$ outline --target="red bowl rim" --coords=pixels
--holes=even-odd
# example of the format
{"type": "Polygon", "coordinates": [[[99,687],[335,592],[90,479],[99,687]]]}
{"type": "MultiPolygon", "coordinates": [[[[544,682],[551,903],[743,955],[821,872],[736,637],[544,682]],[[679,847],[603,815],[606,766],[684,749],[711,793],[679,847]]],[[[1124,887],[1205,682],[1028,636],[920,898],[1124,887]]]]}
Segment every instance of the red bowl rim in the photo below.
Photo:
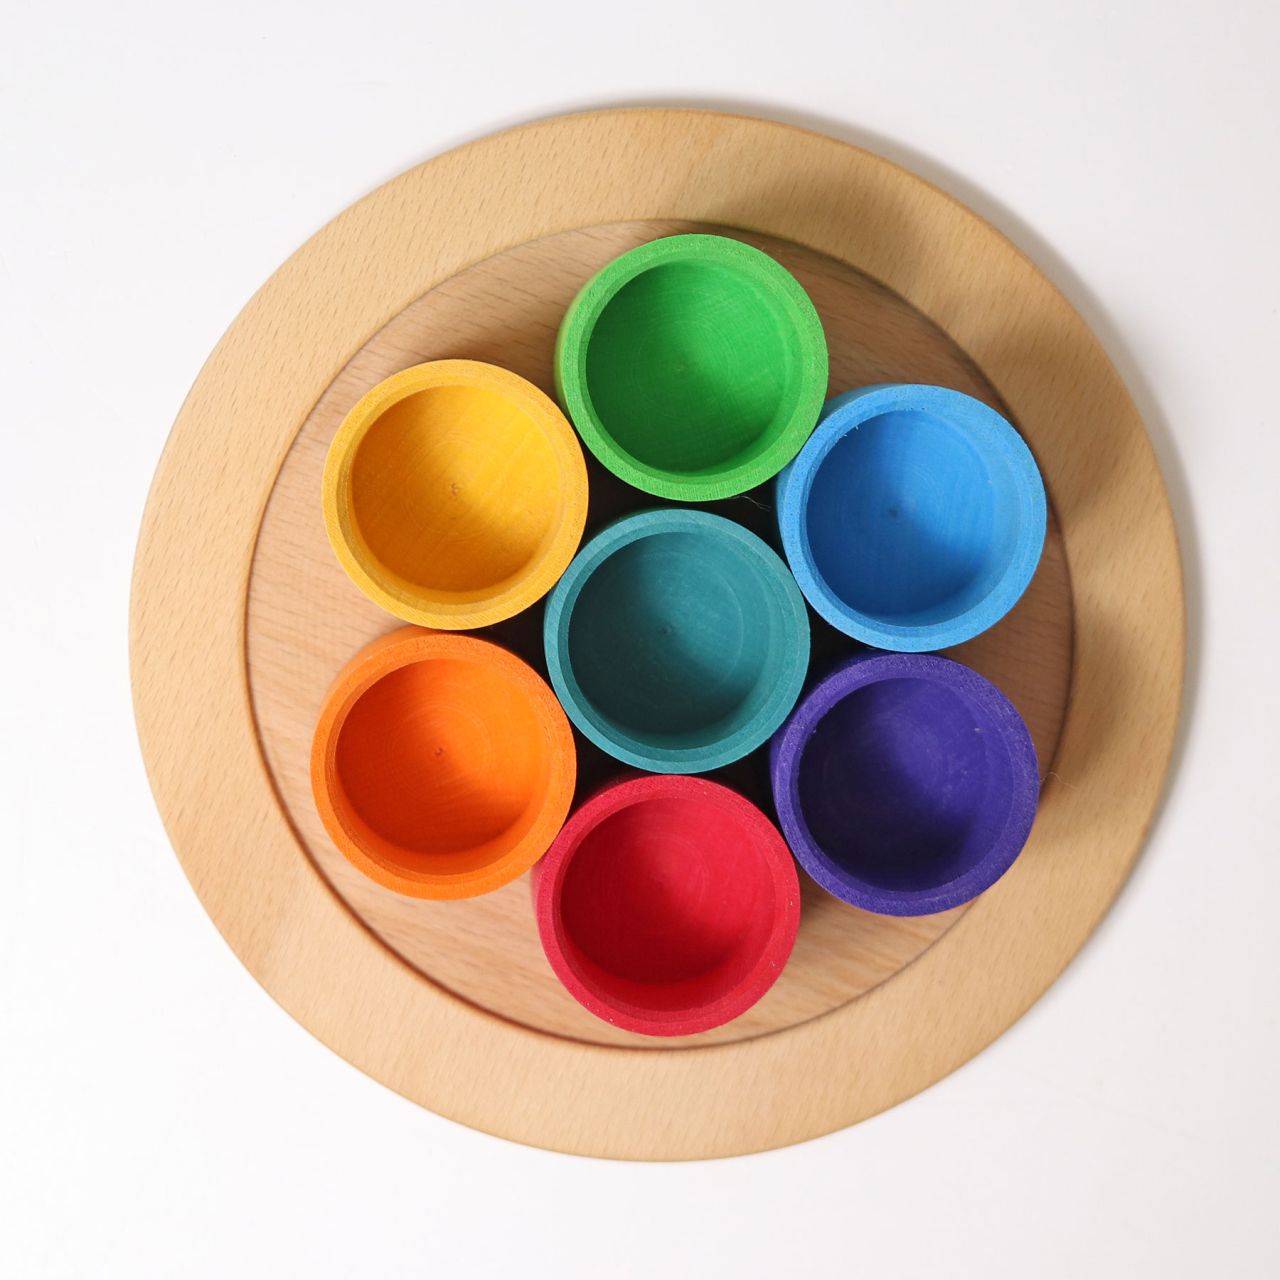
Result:
{"type": "Polygon", "coordinates": [[[686,775],[650,775],[613,783],[597,792],[574,812],[544,858],[533,869],[533,892],[538,931],[546,957],[565,988],[588,1010],[618,1028],[653,1036],[682,1036],[708,1030],[736,1018],[756,1003],[779,977],[793,949],[800,918],[800,886],[794,860],[778,829],[759,808],[732,789],[704,778],[686,775]],[[750,832],[773,879],[775,918],[760,956],[741,980],[709,1001],[688,1008],[657,1010],[606,996],[586,981],[567,944],[558,905],[569,863],[588,835],[608,818],[626,807],[658,798],[696,799],[732,815],[750,832]]]}

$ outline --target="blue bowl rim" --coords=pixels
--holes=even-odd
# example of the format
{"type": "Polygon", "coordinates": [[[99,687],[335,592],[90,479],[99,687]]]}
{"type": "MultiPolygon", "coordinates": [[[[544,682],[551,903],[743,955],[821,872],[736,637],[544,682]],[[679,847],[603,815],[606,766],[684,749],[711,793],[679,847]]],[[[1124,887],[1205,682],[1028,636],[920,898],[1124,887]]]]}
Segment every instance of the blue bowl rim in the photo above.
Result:
{"type": "Polygon", "coordinates": [[[874,648],[902,652],[928,652],[960,644],[982,633],[1004,617],[1023,595],[1040,562],[1047,525],[1047,501],[1041,473],[1025,440],[1003,416],[981,401],[953,389],[925,384],[881,384],[843,393],[827,401],[817,427],[795,459],[780,474],[776,482],[777,520],[786,558],[806,599],[821,617],[842,632],[874,648]],[[1017,542],[1005,569],[986,596],[962,612],[936,623],[909,625],[887,622],[852,608],[830,588],[817,565],[809,543],[806,517],[808,501],[817,472],[838,443],[865,422],[886,413],[905,410],[924,411],[949,421],[985,456],[1002,462],[1013,479],[1021,507],[1017,542]]]}

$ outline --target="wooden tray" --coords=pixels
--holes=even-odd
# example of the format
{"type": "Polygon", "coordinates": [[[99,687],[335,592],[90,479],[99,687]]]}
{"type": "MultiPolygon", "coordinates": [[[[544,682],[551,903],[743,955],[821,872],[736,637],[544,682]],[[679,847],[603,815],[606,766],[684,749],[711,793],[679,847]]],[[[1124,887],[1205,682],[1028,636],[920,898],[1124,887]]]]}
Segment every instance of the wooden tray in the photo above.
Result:
{"type": "MultiPolygon", "coordinates": [[[[484,139],[426,163],[371,194],[315,236],[257,294],[217,347],[183,407],[156,476],[138,550],[132,612],[132,663],[139,732],[157,801],[184,868],[224,937],[267,990],[314,1034],[378,1080],[446,1116],[512,1139],[562,1150],[627,1158],[687,1158],[748,1152],[804,1139],[855,1122],[922,1089],[978,1052],[1040,996],[1083,942],[1126,878],[1158,799],[1175,731],[1183,661],[1182,589],[1176,539],[1159,472],[1137,413],[1094,337],[1046,279],[984,221],[917,178],[859,149],[774,123],[696,111],[631,110],[562,117],[484,139]],[[1053,506],[1045,557],[1027,597],[995,630],[953,652],[1000,684],[1030,722],[1046,777],[1037,828],[1014,870],[970,907],[915,921],[867,916],[806,886],[800,937],[788,971],[758,1007],[729,1025],[674,1044],[617,1031],[586,1013],[558,986],[538,947],[527,880],[468,903],[402,900],[353,871],[326,838],[309,795],[306,753],[323,690],[361,644],[396,625],[349,584],[325,542],[318,492],[325,449],[344,412],[378,379],[420,360],[462,356],[502,363],[550,391],[554,328],[577,287],[614,254],[662,234],[707,228],[735,235],[777,256],[809,290],[828,330],[833,390],[883,380],[938,382],[986,399],[1014,419],[1038,456],[1053,506]]],[[[592,464],[590,529],[618,510],[652,505],[592,464]]],[[[491,632],[540,666],[540,607],[491,632]]],[[[769,489],[715,507],[768,534],[769,489]]],[[[584,791],[617,769],[580,742],[584,791]]],[[[764,801],[757,761],[720,775],[764,801]]],[[[820,630],[816,665],[849,643],[820,630]]]]}

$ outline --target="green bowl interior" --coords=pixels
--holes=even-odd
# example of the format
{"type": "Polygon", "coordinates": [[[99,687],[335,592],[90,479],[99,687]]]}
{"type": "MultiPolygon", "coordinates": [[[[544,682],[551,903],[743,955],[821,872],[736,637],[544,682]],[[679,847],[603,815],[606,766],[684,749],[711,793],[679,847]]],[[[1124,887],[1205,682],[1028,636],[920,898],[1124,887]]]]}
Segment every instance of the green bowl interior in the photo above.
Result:
{"type": "Polygon", "coordinates": [[[802,372],[801,353],[786,306],[747,275],[715,262],[687,260],[662,263],[636,275],[605,305],[590,336],[586,357],[587,388],[599,423],[620,448],[641,463],[664,471],[694,473],[748,461],[786,427],[793,413],[802,372]]]}

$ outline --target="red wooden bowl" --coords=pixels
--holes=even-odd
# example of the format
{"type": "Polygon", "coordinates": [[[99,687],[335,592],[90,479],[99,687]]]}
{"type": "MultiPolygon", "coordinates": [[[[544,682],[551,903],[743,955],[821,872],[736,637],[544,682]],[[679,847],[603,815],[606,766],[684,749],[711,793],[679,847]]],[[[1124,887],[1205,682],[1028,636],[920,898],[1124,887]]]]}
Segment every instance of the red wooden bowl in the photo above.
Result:
{"type": "Polygon", "coordinates": [[[644,776],[606,787],[575,812],[534,872],[533,888],[538,926],[545,954],[564,986],[588,1010],[617,1027],[654,1036],[690,1035],[727,1023],[755,1004],[778,978],[793,948],[801,913],[798,878],[790,852],[773,824],[749,801],[721,784],[689,776],[644,776]]]}

